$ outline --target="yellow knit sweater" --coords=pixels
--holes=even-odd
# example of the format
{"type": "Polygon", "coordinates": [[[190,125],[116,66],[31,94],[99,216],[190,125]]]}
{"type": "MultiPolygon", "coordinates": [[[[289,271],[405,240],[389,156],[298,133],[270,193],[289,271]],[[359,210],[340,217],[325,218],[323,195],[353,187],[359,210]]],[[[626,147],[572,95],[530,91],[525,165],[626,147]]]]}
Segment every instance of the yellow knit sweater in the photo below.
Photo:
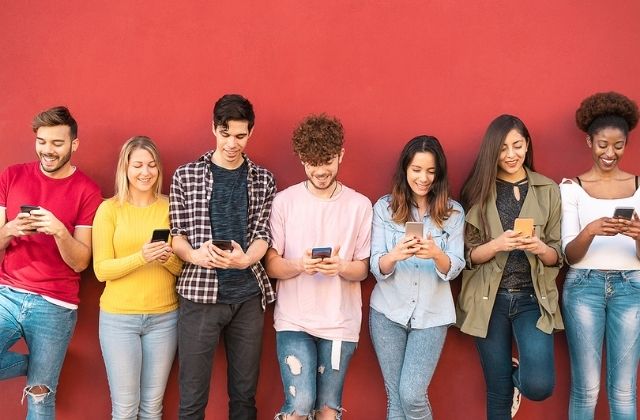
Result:
{"type": "Polygon", "coordinates": [[[100,308],[107,312],[121,314],[150,314],[165,313],[176,309],[178,305],[175,287],[175,280],[182,267],[182,261],[174,255],[164,263],[156,262],[146,263],[142,255],[142,246],[150,240],[154,229],[169,228],[169,205],[167,197],[161,196],[157,201],[147,207],[136,207],[127,203],[121,205],[114,199],[105,200],[97,210],[93,226],[93,264],[96,277],[106,285],[100,300],[100,308]]]}

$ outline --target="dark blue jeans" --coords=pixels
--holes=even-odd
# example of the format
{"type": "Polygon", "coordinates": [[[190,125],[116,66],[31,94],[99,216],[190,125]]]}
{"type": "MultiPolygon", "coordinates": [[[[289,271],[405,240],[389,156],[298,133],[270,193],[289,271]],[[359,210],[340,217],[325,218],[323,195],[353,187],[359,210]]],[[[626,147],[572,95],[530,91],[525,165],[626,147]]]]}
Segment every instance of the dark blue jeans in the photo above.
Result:
{"type": "Polygon", "coordinates": [[[537,401],[545,399],[552,394],[555,382],[553,336],[543,332],[536,327],[540,312],[536,297],[533,291],[508,291],[501,288],[497,294],[490,321],[486,338],[476,338],[476,343],[480,356],[487,388],[487,419],[492,420],[511,419],[511,409],[514,385],[516,386],[526,398],[537,401]],[[514,338],[519,356],[519,368],[514,369],[512,365],[512,344],[514,338]]]}
{"type": "Polygon", "coordinates": [[[228,367],[227,378],[229,401],[229,420],[255,420],[257,416],[255,401],[260,362],[264,316],[261,305],[261,296],[256,296],[245,302],[238,304],[200,304],[180,297],[178,326],[179,384],[180,399],[179,418],[183,420],[203,419],[209,395],[213,358],[220,336],[224,337],[226,355],[228,367]]]}

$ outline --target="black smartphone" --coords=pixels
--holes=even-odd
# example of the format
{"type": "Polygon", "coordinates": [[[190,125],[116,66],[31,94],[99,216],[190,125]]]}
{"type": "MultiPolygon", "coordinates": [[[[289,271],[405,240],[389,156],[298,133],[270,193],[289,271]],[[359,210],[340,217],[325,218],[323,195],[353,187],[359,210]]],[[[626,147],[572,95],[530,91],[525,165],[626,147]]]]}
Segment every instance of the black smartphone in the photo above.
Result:
{"type": "Polygon", "coordinates": [[[330,258],[332,253],[332,248],[330,247],[315,247],[313,248],[312,249],[311,256],[313,259],[322,258],[330,258]]]}
{"type": "Polygon", "coordinates": [[[21,205],[20,207],[21,213],[29,213],[34,210],[39,210],[40,208],[39,206],[31,205],[21,205]]]}
{"type": "Polygon", "coordinates": [[[620,218],[630,220],[635,212],[635,208],[633,207],[616,207],[614,211],[613,218],[620,218]]]}
{"type": "Polygon", "coordinates": [[[151,242],[156,242],[161,241],[168,242],[170,234],[170,230],[168,229],[155,229],[152,234],[151,242]]]}
{"type": "Polygon", "coordinates": [[[221,249],[227,251],[233,251],[233,247],[232,242],[231,240],[226,240],[212,239],[212,244],[221,249]]]}

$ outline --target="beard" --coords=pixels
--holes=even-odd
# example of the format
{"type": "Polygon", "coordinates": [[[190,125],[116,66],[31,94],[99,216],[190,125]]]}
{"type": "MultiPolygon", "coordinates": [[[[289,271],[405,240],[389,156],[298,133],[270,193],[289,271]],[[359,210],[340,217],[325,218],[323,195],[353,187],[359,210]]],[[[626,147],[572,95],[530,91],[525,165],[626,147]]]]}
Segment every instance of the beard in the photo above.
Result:
{"type": "Polygon", "coordinates": [[[40,166],[43,171],[50,174],[54,173],[58,171],[67,164],[70,160],[72,152],[70,149],[69,152],[66,154],[58,157],[58,164],[52,168],[47,167],[43,164],[43,160],[46,155],[40,153],[38,156],[40,160],[40,166]]]}

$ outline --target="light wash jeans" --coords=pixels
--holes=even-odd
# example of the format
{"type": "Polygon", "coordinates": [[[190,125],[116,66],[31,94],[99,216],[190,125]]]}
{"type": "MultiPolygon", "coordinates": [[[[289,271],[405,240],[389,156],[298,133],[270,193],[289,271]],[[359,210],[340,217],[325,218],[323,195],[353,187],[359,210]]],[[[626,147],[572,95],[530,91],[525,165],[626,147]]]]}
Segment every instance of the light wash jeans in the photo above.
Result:
{"type": "Polygon", "coordinates": [[[383,376],[387,397],[387,419],[391,420],[402,419],[432,419],[432,413],[427,394],[427,389],[432,378],[446,338],[447,326],[440,326],[422,329],[415,329],[394,322],[370,307],[369,327],[373,344],[383,376]]]}
{"type": "Polygon", "coordinates": [[[99,338],[108,378],[112,404],[112,416],[113,420],[136,419],[162,419],[162,413],[164,392],[177,347],[177,321],[178,315],[177,310],[168,313],[158,314],[116,314],[100,311],[99,326],[99,338]]]}
{"type": "Polygon", "coordinates": [[[568,270],[565,280],[563,294],[563,313],[571,365],[571,386],[569,412],[569,420],[586,420],[593,419],[600,386],[603,340],[606,340],[606,367],[607,389],[611,420],[636,419],[637,372],[640,353],[640,271],[606,271],[579,269],[568,270]]]}
{"type": "Polygon", "coordinates": [[[313,415],[313,411],[327,407],[337,411],[337,419],[342,418],[342,392],[347,368],[358,343],[341,341],[339,365],[337,370],[332,368],[332,341],[316,337],[303,332],[295,331],[276,331],[277,352],[285,398],[280,414],[313,415]]]}
{"type": "Polygon", "coordinates": [[[0,286],[0,379],[6,379],[24,375],[28,376],[24,393],[28,401],[27,420],[55,419],[55,403],[58,381],[64,359],[77,319],[77,312],[48,302],[40,295],[18,292],[4,286],[0,286]],[[10,346],[23,337],[29,350],[29,355],[9,351],[10,346]],[[43,396],[30,393],[30,388],[38,385],[47,387],[50,391],[43,396]]]}

